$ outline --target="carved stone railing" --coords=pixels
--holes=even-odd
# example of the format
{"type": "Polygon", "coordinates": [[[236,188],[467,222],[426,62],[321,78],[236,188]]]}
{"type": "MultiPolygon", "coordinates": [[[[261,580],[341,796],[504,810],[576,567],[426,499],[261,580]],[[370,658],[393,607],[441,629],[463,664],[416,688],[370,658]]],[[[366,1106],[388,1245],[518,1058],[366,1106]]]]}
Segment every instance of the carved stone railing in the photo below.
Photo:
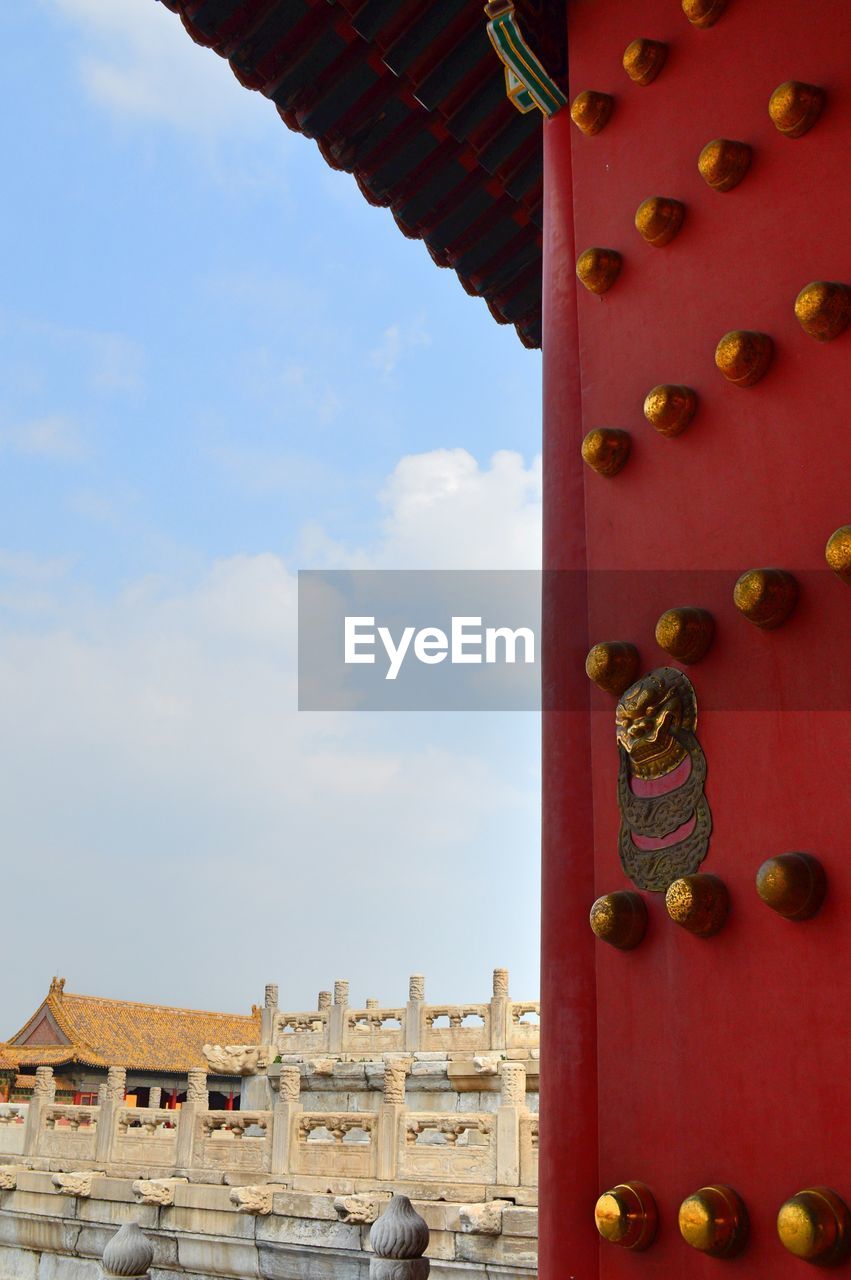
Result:
{"type": "Polygon", "coordinates": [[[271,1171],[272,1157],[272,1114],[263,1112],[205,1111],[197,1113],[195,1119],[194,1138],[190,1162],[193,1167],[204,1170],[233,1171],[252,1173],[267,1173],[271,1171]]]}
{"type": "MultiPolygon", "coordinates": [[[[96,1153],[99,1107],[34,1102],[30,1106],[28,1117],[28,1136],[35,1128],[35,1138],[39,1155],[49,1158],[60,1158],[69,1157],[75,1160],[94,1160],[96,1153]]],[[[28,1152],[28,1142],[24,1149],[28,1152]]]]}
{"type": "Polygon", "coordinates": [[[338,1176],[349,1178],[369,1178],[378,1176],[376,1162],[376,1133],[379,1121],[374,1113],[362,1113],[302,1112],[296,1119],[295,1141],[291,1148],[290,1172],[325,1176],[330,1169],[338,1176]]]}
{"type": "Polygon", "coordinates": [[[110,1158],[119,1163],[162,1166],[174,1165],[177,1154],[177,1120],[180,1113],[170,1109],[121,1107],[116,1111],[110,1158]]]}
{"type": "MultiPolygon", "coordinates": [[[[333,1004],[327,991],[320,993],[319,1006],[315,1011],[288,1012],[267,1006],[263,1011],[264,1031],[277,1054],[343,1053],[412,1051],[480,1051],[538,1047],[540,1006],[537,1001],[513,1002],[508,992],[508,971],[498,968],[493,972],[493,993],[490,1002],[461,1005],[426,1005],[424,976],[414,974],[409,981],[409,998],[405,1007],[380,1007],[372,1000],[363,1009],[352,1009],[348,1002],[348,982],[335,982],[333,1004]]],[[[270,999],[278,990],[272,983],[266,990],[270,999]]]]}
{"type": "MultiPolygon", "coordinates": [[[[0,1157],[14,1155],[28,1168],[50,1168],[58,1173],[96,1171],[150,1181],[177,1177],[216,1183],[249,1174],[247,1181],[283,1181],[294,1176],[382,1183],[397,1180],[533,1186],[537,1175],[537,1117],[527,1112],[525,1066],[519,1061],[500,1062],[501,1091],[495,1110],[483,1112],[410,1111],[404,1103],[409,1059],[386,1062],[384,1088],[373,1111],[303,1110],[299,1091],[300,1073],[296,1065],[283,1065],[275,1109],[251,1111],[208,1110],[200,1101],[185,1103],[180,1110],[129,1107],[115,1097],[107,1097],[99,1107],[55,1104],[46,1093],[29,1105],[22,1146],[16,1144],[22,1126],[0,1125],[0,1157]]],[[[204,1096],[203,1082],[196,1081],[196,1099],[204,1096]]]]}
{"type": "Polygon", "coordinates": [[[429,1113],[406,1113],[396,1175],[402,1179],[481,1183],[496,1182],[496,1120],[493,1115],[471,1114],[436,1115],[429,1113]]]}
{"type": "Polygon", "coordinates": [[[24,1147],[26,1116],[27,1106],[13,1105],[0,1105],[0,1151],[15,1155],[23,1153],[24,1147]]]}

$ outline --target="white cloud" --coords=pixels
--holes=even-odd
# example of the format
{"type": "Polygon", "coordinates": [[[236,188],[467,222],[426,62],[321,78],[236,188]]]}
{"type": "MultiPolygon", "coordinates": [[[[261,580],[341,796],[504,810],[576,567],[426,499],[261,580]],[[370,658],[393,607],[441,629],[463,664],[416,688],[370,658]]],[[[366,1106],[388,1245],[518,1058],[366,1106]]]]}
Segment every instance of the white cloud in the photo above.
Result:
{"type": "Polygon", "coordinates": [[[242,130],[261,110],[274,113],[270,106],[244,90],[221,59],[211,51],[197,46],[189,37],[178,17],[153,0],[44,0],[78,30],[84,46],[78,64],[83,84],[92,98],[119,117],[161,121],[193,133],[208,135],[226,130],[242,130]]]}
{"type": "MultiPolygon", "coordinates": [[[[344,975],[388,1001],[401,998],[407,973],[426,967],[436,999],[485,996],[489,967],[506,961],[518,970],[515,989],[535,994],[537,780],[527,762],[534,759],[536,727],[528,716],[451,718],[297,713],[296,577],[279,556],[259,553],[218,560],[187,585],[146,578],[99,602],[39,561],[0,556],[0,608],[37,586],[52,599],[52,614],[34,619],[0,612],[0,704],[12,732],[0,737],[0,769],[5,777],[2,844],[13,851],[3,888],[8,900],[37,901],[42,932],[38,960],[16,984],[8,1023],[23,1020],[53,971],[67,973],[70,988],[244,1008],[268,978],[280,977],[284,1001],[301,1004],[316,987],[344,975]]],[[[488,533],[535,564],[531,538],[538,481],[515,454],[497,454],[485,469],[461,449],[403,458],[386,485],[384,530],[373,565],[426,556],[426,526],[442,526],[481,559],[488,533]]],[[[13,952],[28,934],[27,915],[6,914],[6,944],[13,952]]],[[[357,555],[342,547],[340,563],[357,555]]]]}
{"type": "Polygon", "coordinates": [[[542,481],[540,455],[527,467],[519,453],[499,450],[484,467],[465,449],[455,448],[403,456],[381,491],[380,501],[384,511],[380,536],[373,545],[353,550],[328,537],[323,529],[311,525],[304,530],[300,549],[303,562],[312,566],[395,569],[538,569],[541,562],[542,481]]]}
{"type": "Polygon", "coordinates": [[[431,338],[425,327],[424,317],[420,317],[408,324],[394,323],[384,330],[378,344],[370,353],[370,362],[385,378],[394,372],[404,354],[413,349],[431,346],[431,338]]]}
{"type": "Polygon", "coordinates": [[[19,454],[58,461],[72,461],[82,457],[86,450],[84,440],[75,423],[65,415],[55,414],[0,429],[0,447],[19,454]]]}

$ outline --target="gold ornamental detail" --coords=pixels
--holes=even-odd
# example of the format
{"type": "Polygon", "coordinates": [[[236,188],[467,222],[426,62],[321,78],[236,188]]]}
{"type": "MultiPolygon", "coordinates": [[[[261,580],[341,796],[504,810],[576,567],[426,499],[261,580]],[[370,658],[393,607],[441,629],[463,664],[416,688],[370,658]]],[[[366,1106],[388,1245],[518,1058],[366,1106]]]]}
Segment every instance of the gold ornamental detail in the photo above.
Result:
{"type": "Polygon", "coordinates": [[[663,68],[667,55],[667,45],[662,42],[644,38],[639,38],[632,41],[627,47],[623,56],[623,67],[630,79],[639,85],[646,86],[653,82],[663,68]]]}
{"type": "Polygon", "coordinates": [[[820,861],[808,853],[790,852],[767,859],[758,870],[756,878],[756,888],[761,900],[773,910],[785,918],[795,921],[808,920],[817,914],[823,904],[827,890],[827,879],[820,861]]]}
{"type": "Polygon", "coordinates": [[[685,1242],[695,1249],[715,1258],[731,1258],[742,1252],[747,1243],[749,1223],[746,1207],[738,1193],[729,1186],[714,1185],[703,1187],[681,1203],[678,1218],[679,1230],[685,1242]]]}
{"type": "Polygon", "coordinates": [[[778,86],[771,95],[768,109],[770,117],[778,131],[786,137],[796,139],[807,133],[817,121],[822,111],[825,100],[825,92],[817,86],[797,81],[791,80],[778,86]]]}
{"type": "Polygon", "coordinates": [[[808,335],[821,342],[831,341],[840,335],[851,322],[851,287],[841,282],[813,281],[800,291],[794,305],[795,315],[802,328],[808,335]]]}
{"type": "Polygon", "coordinates": [[[587,90],[578,94],[571,104],[570,113],[573,123],[587,136],[595,136],[605,127],[610,118],[614,104],[613,96],[597,91],[587,90]]]}
{"type": "Polygon", "coordinates": [[[699,28],[708,28],[714,25],[722,15],[727,5],[727,0],[682,0],[682,8],[685,16],[692,25],[699,28]]]}
{"type": "Polygon", "coordinates": [[[828,565],[845,585],[851,585],[851,524],[839,528],[833,533],[826,544],[825,553],[825,558],[828,565]]]}
{"type": "Polygon", "coordinates": [[[747,570],[736,582],[733,593],[734,606],[752,623],[763,630],[773,630],[784,624],[794,611],[798,598],[798,585],[794,576],[787,571],[773,568],[747,570]]]}
{"type": "Polygon", "coordinates": [[[679,878],[669,885],[666,894],[666,909],[671,920],[695,936],[706,938],[714,936],[723,928],[729,913],[729,897],[725,884],[715,875],[698,873],[679,878]]]}
{"type": "Polygon", "coordinates": [[[576,274],[580,281],[590,292],[601,295],[607,292],[618,278],[622,265],[622,255],[616,250],[591,246],[581,254],[576,265],[576,274]]]}
{"type": "Polygon", "coordinates": [[[658,1226],[658,1212],[654,1197],[648,1187],[643,1182],[631,1181],[616,1186],[599,1197],[595,1209],[595,1223],[600,1236],[607,1242],[637,1252],[647,1249],[654,1242],[658,1226]]]}
{"type": "Polygon", "coordinates": [[[715,626],[713,617],[707,610],[696,607],[683,607],[668,610],[660,616],[655,629],[655,638],[658,646],[676,660],[686,665],[697,663],[707,654],[714,640],[715,626]]]}
{"type": "Polygon", "coordinates": [[[646,905],[640,895],[631,891],[621,890],[599,897],[592,906],[589,919],[592,930],[597,938],[620,950],[627,951],[637,947],[645,936],[648,920],[646,905]]]}
{"type": "Polygon", "coordinates": [[[634,682],[639,670],[639,654],[637,648],[629,642],[612,641],[595,644],[586,657],[585,667],[588,678],[604,691],[619,696],[634,682]]]}
{"type": "Polygon", "coordinates": [[[624,872],[639,889],[664,893],[675,879],[696,872],[708,852],[712,826],[711,813],[704,792],[707,768],[704,754],[696,736],[697,702],[693,686],[683,672],[667,666],[656,670],[627,688],[620,699],[616,713],[616,735],[619,755],[618,802],[621,819],[618,846],[624,872]]]}
{"type": "Polygon", "coordinates": [[[684,221],[686,206],[681,202],[670,197],[655,196],[645,199],[639,206],[635,215],[635,227],[646,242],[657,247],[667,245],[678,233],[684,221]]]}
{"type": "Polygon", "coordinates": [[[610,477],[619,473],[627,462],[631,448],[631,438],[629,433],[623,430],[614,428],[596,428],[588,432],[582,442],[581,451],[584,462],[599,475],[610,477]]]}
{"type": "Polygon", "coordinates": [[[697,408],[697,395],[691,388],[677,384],[661,384],[652,388],[645,397],[643,408],[644,415],[648,422],[662,435],[669,438],[678,436],[690,425],[697,408]]]}
{"type": "Polygon", "coordinates": [[[736,386],[744,388],[754,386],[765,374],[773,361],[774,345],[770,336],[756,331],[734,330],[724,335],[717,345],[715,355],[716,366],[726,379],[736,386]]]}
{"type": "Polygon", "coordinates": [[[719,138],[711,141],[704,146],[698,160],[698,169],[703,180],[714,190],[721,192],[729,192],[741,182],[748,170],[751,160],[751,149],[749,145],[740,141],[719,138]]]}
{"type": "Polygon", "coordinates": [[[778,1214],[777,1231],[781,1243],[794,1256],[821,1267],[836,1267],[851,1257],[851,1212],[845,1201],[831,1189],[826,1187],[813,1187],[801,1191],[784,1203],[778,1214]]]}

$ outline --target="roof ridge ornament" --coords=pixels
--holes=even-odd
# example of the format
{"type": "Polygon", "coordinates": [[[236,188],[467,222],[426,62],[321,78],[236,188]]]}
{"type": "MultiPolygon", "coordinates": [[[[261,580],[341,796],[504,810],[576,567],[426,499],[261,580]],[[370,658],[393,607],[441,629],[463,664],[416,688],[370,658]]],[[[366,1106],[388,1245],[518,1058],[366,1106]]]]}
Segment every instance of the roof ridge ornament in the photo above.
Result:
{"type": "Polygon", "coordinates": [[[523,35],[517,20],[513,0],[492,0],[483,7],[488,20],[486,27],[488,37],[505,70],[506,93],[516,108],[525,114],[537,107],[545,117],[552,117],[567,104],[567,98],[533,51],[523,35]]]}

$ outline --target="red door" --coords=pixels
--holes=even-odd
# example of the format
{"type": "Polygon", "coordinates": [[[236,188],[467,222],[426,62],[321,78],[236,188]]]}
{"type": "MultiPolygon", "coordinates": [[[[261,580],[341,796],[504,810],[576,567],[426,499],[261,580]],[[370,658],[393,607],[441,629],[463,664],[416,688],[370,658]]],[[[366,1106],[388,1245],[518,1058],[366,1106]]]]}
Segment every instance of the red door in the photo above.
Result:
{"type": "MultiPolygon", "coordinates": [[[[541,1275],[580,1280],[735,1275],[783,1280],[809,1273],[777,1235],[780,1206],[805,1189],[827,1188],[851,1205],[851,928],[851,588],[825,565],[825,545],[836,529],[851,525],[851,328],[827,341],[809,336],[796,316],[795,299],[811,281],[851,282],[847,179],[851,149],[851,11],[846,0],[730,0],[712,25],[692,25],[676,0],[571,0],[567,7],[571,96],[588,89],[614,98],[610,119],[598,133],[584,134],[564,111],[546,126],[545,391],[546,563],[549,570],[589,570],[587,607],[580,578],[551,576],[545,719],[544,968],[541,1275]],[[623,735],[660,735],[661,776],[642,778],[629,758],[619,802],[618,697],[588,684],[581,666],[587,648],[602,640],[635,646],[640,677],[663,668],[688,673],[698,718],[690,728],[687,685],[673,676],[620,716],[623,735]],[[756,893],[756,872],[767,859],[794,852],[810,854],[827,874],[824,906],[810,920],[785,919],[756,893]],[[602,1239],[594,1224],[598,1195],[637,1180],[658,1208],[658,1234],[644,1251],[602,1239]],[[732,590],[740,574],[768,567],[792,574],[798,603],[783,624],[763,630],[735,607],[732,590]],[[592,936],[587,920],[593,900],[616,891],[638,894],[649,919],[641,944],[623,951],[592,936]],[[687,665],[661,648],[653,634],[661,614],[680,606],[706,610],[715,624],[706,656],[687,665]],[[699,937],[668,914],[665,887],[690,873],[716,876],[690,890],[716,893],[718,932],[699,937]],[[771,93],[788,80],[824,90],[822,112],[801,136],[784,136],[768,112],[771,93]],[[630,455],[618,474],[601,475],[582,462],[579,443],[596,427],[629,432],[630,455]],[[641,833],[659,792],[692,779],[676,840],[641,833]],[[668,244],[649,244],[635,227],[636,210],[651,196],[679,202],[645,209],[651,235],[682,220],[668,244]],[[656,428],[642,411],[648,391],[659,386],[690,388],[693,402],[669,392],[656,428]],[[576,259],[591,247],[617,252],[585,260],[594,293],[575,280],[576,259]],[[633,50],[639,84],[624,71],[623,52],[637,37],[660,43],[633,50]],[[690,408],[694,415],[680,434],[662,434],[664,427],[690,408]],[[707,152],[702,177],[697,157],[717,139],[746,145],[707,152]],[[716,355],[719,339],[737,330],[764,337],[731,341],[716,355]],[[665,742],[671,707],[680,739],[665,742]]],[[[786,1211],[786,1238],[819,1223],[821,1248],[842,1215],[829,1196],[786,1211]]],[[[797,88],[774,106],[785,129],[816,115],[820,97],[797,88]]],[[[838,327],[849,296],[838,290],[812,297],[807,323],[838,327]]],[[[790,606],[789,579],[777,578],[781,606],[790,606]]]]}

